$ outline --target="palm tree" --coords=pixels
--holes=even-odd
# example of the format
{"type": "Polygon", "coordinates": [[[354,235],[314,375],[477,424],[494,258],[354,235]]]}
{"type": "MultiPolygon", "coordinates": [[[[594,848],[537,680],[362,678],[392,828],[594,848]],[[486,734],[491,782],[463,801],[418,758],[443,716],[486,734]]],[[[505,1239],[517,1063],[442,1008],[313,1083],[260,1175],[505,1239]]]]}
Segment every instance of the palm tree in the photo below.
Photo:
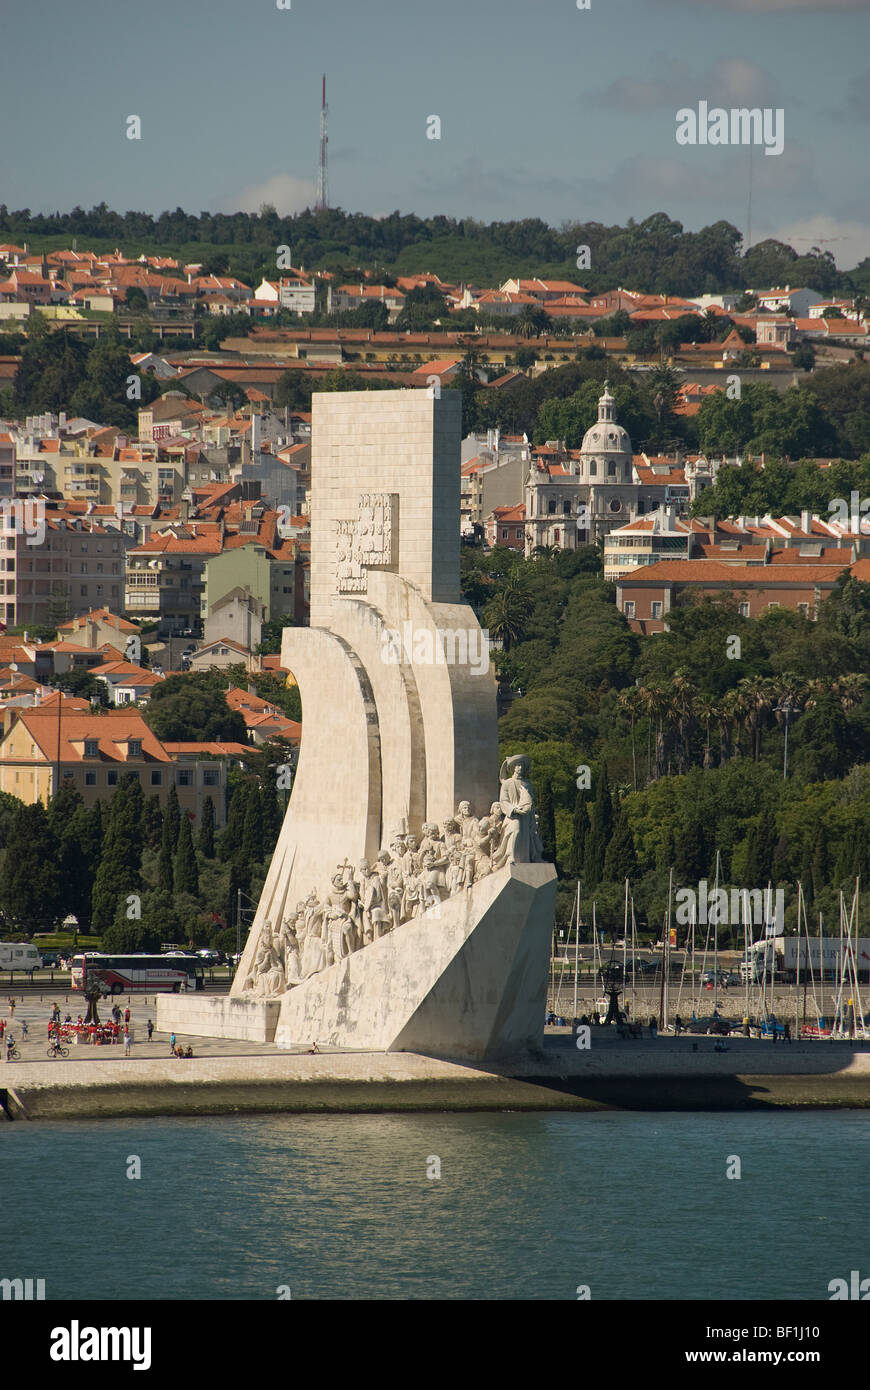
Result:
{"type": "Polygon", "coordinates": [[[503,651],[508,652],[512,644],[522,639],[531,609],[530,601],[518,587],[507,585],[489,603],[484,610],[484,622],[491,638],[502,643],[503,651]]]}
{"type": "Polygon", "coordinates": [[[711,725],[720,718],[720,708],[714,697],[703,693],[696,693],[694,699],[694,716],[703,725],[705,732],[705,744],[703,754],[703,768],[707,769],[712,766],[711,731],[711,725]]]}
{"type": "Polygon", "coordinates": [[[538,544],[532,550],[531,555],[536,558],[551,561],[555,556],[561,552],[561,547],[557,545],[538,544]]]}
{"type": "Polygon", "coordinates": [[[672,712],[672,703],[670,694],[667,688],[657,683],[652,683],[644,689],[644,709],[651,722],[655,724],[655,755],[653,781],[664,775],[666,756],[666,742],[664,734],[664,721],[672,712]]]}
{"type": "Polygon", "coordinates": [[[644,711],[645,694],[641,687],[636,686],[620,692],[617,698],[617,702],[620,707],[630,718],[633,778],[632,783],[632,789],[637,792],[637,764],[635,731],[637,716],[644,711]]]}
{"type": "Polygon", "coordinates": [[[759,761],[761,748],[761,733],[766,716],[775,701],[775,686],[771,680],[760,676],[742,678],[738,683],[738,690],[743,692],[748,723],[751,734],[753,761],[759,761]]]}
{"type": "Polygon", "coordinates": [[[697,695],[697,690],[679,670],[672,679],[671,700],[671,711],[677,726],[678,748],[678,771],[683,774],[688,768],[690,756],[689,744],[691,735],[694,710],[694,701],[697,695]]]}

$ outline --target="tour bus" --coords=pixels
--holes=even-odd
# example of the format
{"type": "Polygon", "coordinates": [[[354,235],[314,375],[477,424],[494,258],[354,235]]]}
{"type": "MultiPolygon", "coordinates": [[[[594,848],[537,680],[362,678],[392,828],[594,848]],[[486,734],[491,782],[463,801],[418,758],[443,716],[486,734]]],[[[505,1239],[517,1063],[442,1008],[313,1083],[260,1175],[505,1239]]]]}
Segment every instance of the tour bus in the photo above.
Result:
{"type": "Polygon", "coordinates": [[[36,947],[30,943],[16,943],[0,942],[0,970],[28,972],[41,968],[41,958],[36,947]]]}
{"type": "Polygon", "coordinates": [[[84,991],[91,981],[96,980],[104,994],[200,991],[204,990],[204,977],[203,962],[195,957],[150,955],[146,954],[116,955],[97,953],[87,953],[74,956],[71,968],[72,990],[84,991]]]}

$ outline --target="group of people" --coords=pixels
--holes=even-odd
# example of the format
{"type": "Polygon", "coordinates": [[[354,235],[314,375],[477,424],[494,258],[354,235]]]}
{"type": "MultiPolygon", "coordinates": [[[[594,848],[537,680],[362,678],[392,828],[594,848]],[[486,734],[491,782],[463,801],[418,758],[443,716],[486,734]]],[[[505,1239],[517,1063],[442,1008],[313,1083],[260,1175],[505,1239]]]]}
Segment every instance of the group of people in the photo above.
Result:
{"type": "Polygon", "coordinates": [[[542,858],[527,757],[520,755],[502,764],[500,799],[491,804],[488,816],[475,817],[468,801],[461,802],[455,815],[440,823],[424,822],[420,836],[406,831],[397,832],[372,862],[363,858],[357,869],[346,861],[333,874],[329,891],[320,897],[315,889],[277,929],[270,921],[264,922],[254,959],[243,990],[261,998],[278,995],[441,904],[445,900],[514,862],[537,862],[542,858]]]}
{"type": "Polygon", "coordinates": [[[177,1040],[176,1034],[173,1032],[170,1036],[170,1055],[177,1058],[193,1058],[194,1054],[190,1045],[186,1048],[181,1044],[177,1040]]]}
{"type": "Polygon", "coordinates": [[[499,802],[492,805],[489,817],[475,818],[467,801],[460,804],[457,814],[440,824],[424,823],[420,839],[412,833],[395,833],[389,848],[381,851],[373,862],[363,858],[357,868],[346,862],[333,874],[329,891],[322,899],[314,890],[277,931],[268,920],[264,924],[254,961],[245,982],[245,990],[263,998],[276,995],[375,941],[500,868],[505,817],[499,802]]]}

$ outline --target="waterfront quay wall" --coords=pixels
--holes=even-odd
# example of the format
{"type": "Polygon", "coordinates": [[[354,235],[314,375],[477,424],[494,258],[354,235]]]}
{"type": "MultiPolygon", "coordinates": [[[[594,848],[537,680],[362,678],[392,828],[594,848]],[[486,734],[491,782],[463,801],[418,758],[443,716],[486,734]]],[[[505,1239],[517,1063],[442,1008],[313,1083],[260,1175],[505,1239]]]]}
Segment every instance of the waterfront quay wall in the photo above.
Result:
{"type": "Polygon", "coordinates": [[[375,1113],[413,1111],[676,1109],[870,1108],[870,1050],[863,1052],[860,1043],[826,1042],[791,1044],[746,1040],[729,1040],[727,1051],[716,1052],[713,1038],[621,1040],[608,1034],[583,1052],[568,1045],[549,1047],[505,1065],[484,1068],[408,1053],[350,1053],[228,1056],[186,1060],[126,1059],[9,1064],[0,1067],[0,1121],[273,1112],[302,1113],[375,1113]]]}

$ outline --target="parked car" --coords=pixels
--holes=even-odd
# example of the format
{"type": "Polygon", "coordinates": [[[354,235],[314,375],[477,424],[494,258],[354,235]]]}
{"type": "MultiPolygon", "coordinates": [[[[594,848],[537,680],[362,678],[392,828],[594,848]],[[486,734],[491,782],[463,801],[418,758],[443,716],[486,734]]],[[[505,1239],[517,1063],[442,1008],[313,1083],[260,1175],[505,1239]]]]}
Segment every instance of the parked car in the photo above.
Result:
{"type": "Polygon", "coordinates": [[[223,958],[220,952],[211,948],[205,948],[198,951],[198,955],[206,964],[213,965],[217,965],[222,963],[223,958]]]}
{"type": "Polygon", "coordinates": [[[49,951],[41,952],[41,960],[42,968],[47,969],[54,969],[60,967],[60,958],[56,952],[49,951]]]}
{"type": "Polygon", "coordinates": [[[713,970],[708,970],[702,973],[700,981],[702,986],[711,985],[715,984],[718,979],[718,984],[727,986],[733,983],[740,983],[739,976],[735,977],[732,973],[721,969],[717,972],[713,970]]]}

